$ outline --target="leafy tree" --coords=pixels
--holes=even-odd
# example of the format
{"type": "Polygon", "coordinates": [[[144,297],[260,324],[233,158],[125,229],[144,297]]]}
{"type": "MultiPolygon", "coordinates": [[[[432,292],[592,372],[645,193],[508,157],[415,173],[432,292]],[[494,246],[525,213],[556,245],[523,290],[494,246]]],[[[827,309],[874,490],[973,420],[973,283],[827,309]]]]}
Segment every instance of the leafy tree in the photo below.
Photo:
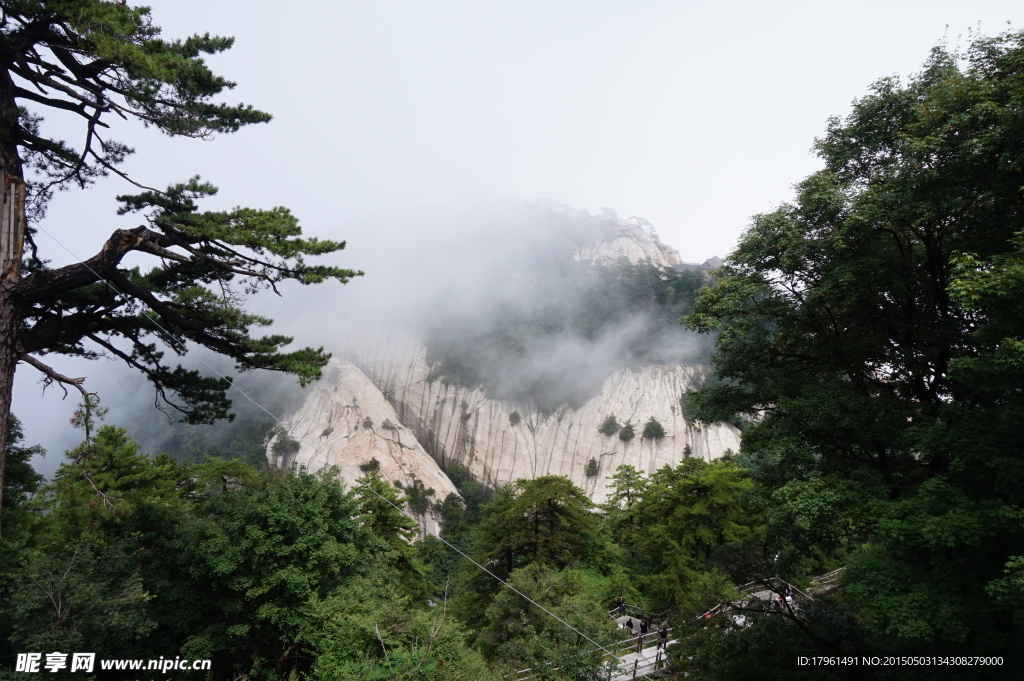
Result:
{"type": "Polygon", "coordinates": [[[395,575],[383,570],[359,579],[318,606],[318,627],[308,630],[309,645],[316,653],[316,662],[308,678],[325,680],[348,679],[386,680],[412,678],[428,681],[497,681],[502,677],[489,669],[482,656],[466,644],[467,634],[450,613],[446,603],[428,610],[421,608],[395,588],[395,575]]]}
{"type": "Polygon", "coordinates": [[[509,421],[510,425],[514,427],[518,425],[521,421],[521,416],[518,411],[514,411],[509,414],[509,421]]]}
{"type": "Polygon", "coordinates": [[[0,223],[2,242],[16,245],[0,254],[0,454],[3,450],[14,370],[19,360],[41,371],[45,379],[85,391],[81,380],[63,376],[39,359],[48,352],[89,358],[113,356],[142,372],[155,386],[158,396],[193,424],[227,416],[229,379],[204,377],[198,372],[168,365],[159,344],[185,355],[187,341],[233,358],[240,370],[262,368],[295,373],[303,383],[318,377],[329,356],[320,349],[283,350],[293,339],[282,335],[256,336],[254,330],[272,321],[243,310],[243,295],[290,280],[312,285],[332,278],[343,283],[360,273],[331,266],[307,264],[303,258],[342,250],[345,243],[302,238],[297,220],[285,208],[200,211],[197,202],[217,190],[196,178],[159,190],[144,187],[138,195],[120,197],[122,212],[145,212],[146,225],[114,232],[98,252],[87,261],[51,268],[29,222],[42,218],[51,192],[73,186],[86,187],[97,177],[112,173],[128,178],[119,165],[133,150],[107,136],[111,118],[132,118],[172,136],[205,138],[269,120],[270,116],[247,105],[216,104],[215,97],[235,84],[211,73],[202,57],[229,49],[232,39],[206,35],[165,41],[146,8],[102,0],[25,2],[4,0],[0,66],[0,160],[5,205],[13,206],[0,223]],[[39,112],[60,111],[80,118],[84,141],[78,148],[49,135],[39,112]],[[152,257],[149,269],[124,264],[152,257]]]}
{"type": "Polygon", "coordinates": [[[634,427],[632,423],[627,421],[622,427],[619,433],[619,439],[625,442],[632,440],[635,436],[635,431],[634,427]]]}
{"type": "MultiPolygon", "coordinates": [[[[23,431],[20,420],[12,414],[8,422],[8,438],[6,444],[7,475],[3,479],[5,490],[2,496],[8,531],[17,528],[27,532],[28,519],[22,507],[25,501],[40,488],[44,480],[43,476],[35,471],[31,463],[31,457],[46,454],[40,445],[26,446],[22,445],[23,431]]],[[[6,560],[15,553],[14,548],[19,542],[25,541],[25,536],[11,537],[10,533],[5,533],[0,540],[3,549],[0,553],[0,571],[7,566],[6,560]]]]}
{"type": "Polygon", "coordinates": [[[283,476],[262,476],[251,484],[203,498],[195,518],[182,529],[176,542],[189,575],[203,585],[201,601],[206,612],[202,625],[195,627],[182,647],[182,654],[198,658],[217,656],[231,666],[233,674],[266,677],[308,667],[306,631],[317,623],[316,608],[352,577],[386,566],[378,561],[388,555],[388,536],[359,521],[357,499],[344,491],[330,474],[290,474],[283,476]]]}
{"type": "Polygon", "coordinates": [[[139,444],[128,436],[125,429],[105,424],[97,430],[93,439],[68,452],[68,461],[60,466],[49,488],[53,516],[65,536],[73,538],[83,535],[93,535],[98,539],[98,533],[108,532],[110,524],[118,524],[133,514],[140,505],[159,504],[172,504],[179,499],[183,469],[166,455],[151,458],[141,452],[139,444]]]}
{"type": "Polygon", "coordinates": [[[422,481],[414,477],[412,485],[403,487],[407,497],[407,503],[409,508],[415,516],[421,518],[427,513],[431,506],[429,498],[434,496],[435,492],[433,488],[426,488],[422,481]]]}
{"type": "MultiPolygon", "coordinates": [[[[416,551],[410,543],[416,536],[420,525],[401,510],[410,499],[400,495],[401,483],[388,484],[375,470],[365,473],[359,485],[355,487],[354,493],[359,505],[360,517],[365,526],[388,543],[394,553],[395,562],[407,593],[417,596],[425,595],[429,587],[424,579],[423,568],[416,559],[416,551]]],[[[419,490],[426,511],[426,494],[420,481],[419,490]]]]}
{"type": "Polygon", "coordinates": [[[642,439],[661,439],[665,437],[666,433],[663,426],[652,416],[645,424],[642,433],[642,439]]]}
{"type": "Polygon", "coordinates": [[[367,473],[373,473],[379,470],[380,466],[380,461],[373,456],[370,460],[358,466],[362,472],[367,473]]]}
{"type": "Polygon", "coordinates": [[[1009,641],[1021,631],[1016,607],[997,598],[1024,548],[1019,521],[1021,466],[1017,424],[1022,413],[1016,346],[1021,332],[1013,295],[1020,283],[1017,234],[1024,228],[1024,195],[1021,191],[1022,156],[1024,33],[976,40],[962,56],[936,48],[922,71],[904,83],[896,78],[881,79],[845,119],[834,118],[816,148],[826,167],[800,183],[796,202],[759,216],[687,319],[692,329],[720,331],[715,367],[722,383],[699,390],[689,401],[703,420],[719,420],[738,413],[756,417],[745,432],[744,451],[766,461],[758,476],[780,489],[789,517],[807,519],[806,527],[827,542],[862,545],[847,573],[847,593],[857,615],[875,638],[896,637],[923,652],[955,645],[1009,651],[1009,641]],[[957,603],[924,617],[911,613],[923,603],[945,603],[953,592],[957,603]],[[827,500],[822,485],[853,482],[853,488],[827,500]],[[811,500],[828,503],[818,513],[800,506],[811,500]],[[958,604],[971,603],[970,616],[958,604]]]}
{"type": "Polygon", "coordinates": [[[684,613],[697,612],[708,603],[722,600],[721,595],[730,585],[721,575],[707,575],[713,571],[712,558],[716,548],[725,543],[741,540],[751,531],[741,504],[742,495],[752,487],[752,482],[736,462],[719,460],[709,463],[699,459],[687,459],[674,468],[664,466],[651,476],[636,509],[637,522],[630,538],[633,547],[649,561],[645,581],[651,598],[661,608],[679,609],[684,613]]]}
{"type": "MultiPolygon", "coordinates": [[[[589,510],[591,505],[585,494],[562,476],[544,476],[533,480],[520,480],[515,484],[501,487],[483,508],[470,555],[497,577],[505,580],[516,569],[530,564],[549,569],[559,569],[594,556],[600,548],[599,526],[596,518],[589,510]]],[[[490,601],[499,586],[492,576],[473,568],[465,567],[460,577],[458,607],[461,616],[472,629],[478,629],[483,615],[481,604],[490,601]]]]}
{"type": "Polygon", "coordinates": [[[525,594],[572,627],[568,627],[511,589],[503,587],[487,607],[484,629],[480,632],[481,646],[487,656],[516,669],[532,668],[540,679],[594,679],[607,678],[607,672],[602,670],[601,652],[591,641],[607,647],[616,639],[615,624],[608,618],[601,578],[591,573],[576,569],[550,570],[528,566],[514,571],[508,580],[511,587],[525,594]]]}
{"type": "Polygon", "coordinates": [[[98,657],[118,657],[132,650],[132,646],[147,641],[156,624],[148,612],[148,602],[153,599],[143,586],[141,565],[131,565],[131,558],[124,553],[121,546],[104,548],[101,555],[88,541],[57,543],[47,551],[30,551],[17,573],[5,576],[15,587],[5,599],[5,619],[10,619],[8,635],[0,646],[12,658],[18,652],[34,650],[61,651],[87,650],[96,652],[98,657]],[[123,567],[135,567],[128,576],[122,574],[123,567]]]}
{"type": "Polygon", "coordinates": [[[620,426],[614,414],[611,414],[604,420],[598,430],[599,433],[610,437],[620,430],[620,426]]]}
{"type": "Polygon", "coordinates": [[[594,477],[598,475],[600,468],[599,463],[596,458],[591,457],[588,461],[585,468],[585,474],[589,477],[594,477]]]}

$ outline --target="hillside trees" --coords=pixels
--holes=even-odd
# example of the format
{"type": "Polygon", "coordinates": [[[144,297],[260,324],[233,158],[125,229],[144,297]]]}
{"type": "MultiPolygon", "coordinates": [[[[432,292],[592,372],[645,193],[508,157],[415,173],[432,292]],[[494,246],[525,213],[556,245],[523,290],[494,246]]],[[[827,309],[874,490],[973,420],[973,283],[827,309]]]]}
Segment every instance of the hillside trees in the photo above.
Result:
{"type": "Polygon", "coordinates": [[[687,322],[693,330],[720,330],[715,366],[722,383],[702,389],[689,402],[705,421],[740,413],[756,417],[745,433],[744,451],[759,460],[759,479],[786,492],[775,498],[785,504],[808,500],[818,481],[846,488],[807,529],[861,549],[848,570],[848,593],[859,618],[873,634],[927,647],[937,641],[977,650],[998,648],[1020,629],[1011,606],[991,598],[1024,546],[1020,525],[1020,446],[1012,425],[1019,410],[1019,373],[985,374],[1011,355],[1020,326],[1007,293],[1016,285],[1013,236],[1024,228],[1022,74],[1024,34],[1011,33],[974,42],[962,57],[936,47],[922,71],[904,83],[893,77],[878,81],[845,119],[834,118],[816,148],[826,167],[799,183],[796,201],[757,217],[711,287],[702,291],[687,322]],[[924,604],[943,602],[941,613],[924,604]],[[868,510],[842,517],[843,509],[868,510]]]}
{"type": "MultiPolygon", "coordinates": [[[[331,678],[332,665],[372,663],[362,646],[373,642],[347,635],[341,624],[357,622],[360,637],[378,616],[390,651],[405,650],[409,669],[435,670],[426,678],[444,678],[444,661],[476,670],[483,663],[462,644],[465,635],[457,624],[424,608],[422,577],[417,566],[397,549],[412,550],[402,538],[409,528],[391,518],[374,523],[375,510],[341,487],[329,471],[315,475],[258,471],[237,461],[175,464],[168,456],[147,457],[120,427],[101,426],[90,441],[72,450],[51,484],[26,503],[11,484],[11,501],[21,501],[18,518],[29,516],[36,523],[31,538],[13,543],[23,532],[10,533],[0,565],[0,653],[6,660],[25,650],[91,650],[100,658],[169,657],[212,658],[217,678],[283,678],[312,671],[318,660],[328,664],[323,678],[331,678]]],[[[485,674],[467,670],[463,678],[486,678],[485,674]]]]}
{"type": "Polygon", "coordinates": [[[343,283],[359,273],[331,266],[306,264],[305,257],[340,251],[345,243],[303,238],[297,221],[286,208],[199,211],[198,201],[217,190],[197,177],[158,191],[131,180],[118,166],[133,150],[107,135],[111,119],[124,118],[152,126],[169,136],[207,138],[271,119],[269,115],[246,105],[219,104],[212,99],[235,84],[210,72],[202,57],[229,49],[233,39],[199,34],[183,40],[164,40],[146,8],[99,0],[73,2],[4,0],[0,4],[0,164],[5,208],[0,232],[0,368],[0,453],[5,441],[13,375],[18,361],[42,371],[44,380],[84,390],[81,380],[61,375],[40,358],[53,353],[89,358],[114,357],[143,373],[155,386],[158,396],[192,424],[227,416],[229,379],[205,377],[165,361],[163,346],[182,356],[187,350],[179,338],[233,358],[239,370],[262,368],[294,373],[304,382],[318,377],[328,355],[314,348],[284,351],[291,337],[254,334],[271,320],[244,311],[244,296],[291,280],[310,285],[333,278],[343,283]],[[146,224],[114,231],[96,254],[80,263],[50,268],[31,224],[42,217],[53,190],[86,186],[110,172],[126,178],[142,192],[121,198],[121,212],[143,212],[146,224]],[[76,115],[82,125],[82,144],[76,147],[46,133],[40,111],[76,115]],[[153,258],[147,269],[123,264],[129,253],[153,258]]]}

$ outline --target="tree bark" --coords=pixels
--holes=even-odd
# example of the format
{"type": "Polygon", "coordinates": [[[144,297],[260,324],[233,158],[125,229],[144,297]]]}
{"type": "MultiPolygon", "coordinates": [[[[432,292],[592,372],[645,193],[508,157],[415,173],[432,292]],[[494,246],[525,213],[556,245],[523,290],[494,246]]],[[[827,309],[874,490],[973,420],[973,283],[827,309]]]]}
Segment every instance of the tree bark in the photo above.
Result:
{"type": "MultiPolygon", "coordinates": [[[[3,138],[0,142],[0,190],[2,197],[0,208],[0,538],[2,538],[3,518],[2,514],[8,422],[11,410],[14,376],[19,355],[18,334],[21,318],[19,314],[15,291],[21,275],[21,261],[26,227],[25,190],[22,162],[15,141],[3,138]]],[[[6,121],[17,116],[17,106],[14,96],[14,85],[7,70],[0,77],[0,117],[6,121]]]]}
{"type": "Polygon", "coordinates": [[[11,293],[12,284],[17,280],[6,278],[0,281],[0,538],[2,538],[3,519],[2,515],[3,493],[5,474],[8,421],[11,410],[12,395],[14,376],[19,354],[17,347],[17,332],[20,320],[15,301],[11,293]]]}

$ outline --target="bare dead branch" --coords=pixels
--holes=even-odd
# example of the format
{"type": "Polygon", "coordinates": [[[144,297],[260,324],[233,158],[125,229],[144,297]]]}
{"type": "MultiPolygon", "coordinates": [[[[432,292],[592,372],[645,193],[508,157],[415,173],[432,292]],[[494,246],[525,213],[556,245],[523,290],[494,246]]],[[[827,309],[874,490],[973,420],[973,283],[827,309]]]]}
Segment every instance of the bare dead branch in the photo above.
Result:
{"type": "Polygon", "coordinates": [[[49,366],[32,356],[24,353],[19,359],[27,364],[32,366],[45,375],[41,381],[43,385],[43,391],[55,382],[60,386],[64,393],[64,399],[68,394],[66,386],[71,385],[80,392],[83,396],[87,397],[91,394],[87,392],[82,384],[86,377],[71,378],[59,373],[49,366]]]}

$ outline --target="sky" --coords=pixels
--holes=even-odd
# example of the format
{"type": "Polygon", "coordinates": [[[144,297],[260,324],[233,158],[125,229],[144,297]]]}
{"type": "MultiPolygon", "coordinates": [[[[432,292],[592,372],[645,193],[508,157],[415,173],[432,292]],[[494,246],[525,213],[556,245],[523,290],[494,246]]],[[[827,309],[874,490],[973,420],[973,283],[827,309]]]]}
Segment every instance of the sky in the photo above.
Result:
{"type": "MultiPolygon", "coordinates": [[[[124,166],[137,179],[158,188],[198,174],[222,188],[207,208],[290,206],[311,235],[349,240],[342,265],[366,269],[368,276],[348,286],[375,286],[369,264],[382,257],[410,257],[402,248],[420,230],[444,230],[444,220],[416,221],[416,214],[464,214],[482,202],[543,198],[596,213],[607,205],[623,216],[643,216],[689,263],[729,254],[753,216],[792,198],[792,185],[821,167],[811,148],[831,116],[844,116],[877,78],[916,73],[934,45],[967,45],[971,31],[992,35],[1020,24],[1020,5],[1002,0],[850,3],[557,0],[398,2],[270,2],[263,0],[150,0],[154,20],[169,38],[204,32],[237,37],[233,49],[208,60],[214,70],[239,84],[225,99],[246,102],[274,114],[274,121],[209,141],[171,139],[130,124],[117,132],[138,151],[124,166]],[[409,216],[403,220],[379,220],[381,213],[409,216]]],[[[138,225],[138,216],[116,217],[114,196],[129,190],[120,179],[108,179],[85,192],[67,192],[55,198],[38,241],[55,266],[92,255],[114,228],[138,225]]],[[[53,389],[41,400],[36,376],[23,365],[17,373],[14,410],[26,423],[27,439],[58,453],[81,437],[66,426],[74,405],[53,389]]],[[[116,385],[123,375],[107,363],[69,368],[99,384],[116,385]]],[[[74,142],[84,133],[55,115],[49,121],[74,142]]],[[[295,322],[299,332],[314,323],[307,319],[295,322]]]]}

